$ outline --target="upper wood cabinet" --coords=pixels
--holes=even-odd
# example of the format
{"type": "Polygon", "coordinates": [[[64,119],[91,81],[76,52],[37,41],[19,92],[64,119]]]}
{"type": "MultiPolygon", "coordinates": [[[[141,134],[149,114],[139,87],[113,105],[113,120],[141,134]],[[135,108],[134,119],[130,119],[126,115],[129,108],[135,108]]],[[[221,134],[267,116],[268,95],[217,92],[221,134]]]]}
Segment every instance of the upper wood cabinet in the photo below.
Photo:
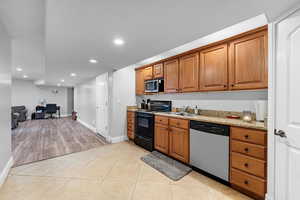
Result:
{"type": "Polygon", "coordinates": [[[144,93],[144,74],[143,69],[139,69],[137,70],[136,71],[136,95],[143,95],[144,93]]]}
{"type": "Polygon", "coordinates": [[[267,59],[268,44],[267,43],[267,31],[261,31],[235,40],[230,42],[229,53],[229,86],[231,90],[252,89],[267,88],[268,84],[267,59]]]}
{"type": "Polygon", "coordinates": [[[166,61],[164,64],[164,92],[167,93],[178,92],[179,86],[179,64],[178,59],[174,59],[172,60],[166,61]]]}
{"type": "Polygon", "coordinates": [[[227,53],[228,45],[226,44],[222,44],[224,45],[220,45],[203,50],[200,53],[200,86],[199,86],[201,91],[212,91],[227,90],[228,88],[228,58],[227,60],[228,55],[227,53]]]}
{"type": "Polygon", "coordinates": [[[143,69],[144,75],[144,80],[149,80],[153,79],[153,67],[151,66],[149,67],[147,67],[143,69]]]}
{"type": "Polygon", "coordinates": [[[164,74],[163,65],[163,63],[158,63],[160,64],[155,64],[153,67],[153,76],[154,80],[156,78],[163,78],[164,74]]]}
{"type": "Polygon", "coordinates": [[[187,55],[180,58],[180,66],[179,81],[179,85],[180,91],[185,92],[189,92],[198,91],[199,81],[199,53],[195,53],[193,54],[187,55]]]}

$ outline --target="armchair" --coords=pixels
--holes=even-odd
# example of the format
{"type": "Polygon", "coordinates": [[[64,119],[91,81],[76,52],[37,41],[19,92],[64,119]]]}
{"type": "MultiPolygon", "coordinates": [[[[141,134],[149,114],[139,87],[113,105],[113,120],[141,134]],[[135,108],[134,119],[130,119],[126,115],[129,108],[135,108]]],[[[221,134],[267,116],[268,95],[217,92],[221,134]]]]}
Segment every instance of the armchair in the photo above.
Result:
{"type": "Polygon", "coordinates": [[[13,106],[12,109],[12,113],[17,113],[19,114],[18,118],[18,122],[21,122],[26,121],[27,117],[27,110],[25,106],[13,106]]]}

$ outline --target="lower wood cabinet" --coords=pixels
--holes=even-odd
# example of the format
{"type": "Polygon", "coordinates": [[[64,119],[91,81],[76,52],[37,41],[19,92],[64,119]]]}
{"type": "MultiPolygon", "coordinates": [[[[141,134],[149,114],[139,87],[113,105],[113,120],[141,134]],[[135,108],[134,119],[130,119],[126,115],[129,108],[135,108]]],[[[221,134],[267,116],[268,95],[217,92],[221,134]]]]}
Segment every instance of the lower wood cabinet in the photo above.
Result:
{"type": "Polygon", "coordinates": [[[155,126],[155,149],[156,149],[166,154],[170,153],[169,152],[169,131],[168,126],[157,124],[155,126]]]}
{"type": "Polygon", "coordinates": [[[234,188],[248,194],[256,199],[264,199],[267,191],[266,189],[267,175],[267,136],[266,131],[263,131],[250,129],[235,127],[231,127],[230,140],[230,182],[234,188]]]}
{"type": "Polygon", "coordinates": [[[155,149],[168,155],[176,159],[185,163],[189,163],[189,130],[188,125],[189,121],[188,120],[158,116],[155,116],[155,149]]]}
{"type": "Polygon", "coordinates": [[[188,163],[189,161],[189,131],[185,129],[183,129],[171,127],[169,130],[169,155],[183,162],[188,163]]]}
{"type": "Polygon", "coordinates": [[[127,134],[128,138],[133,140],[134,139],[135,125],[135,112],[131,111],[127,111],[127,134]]]}

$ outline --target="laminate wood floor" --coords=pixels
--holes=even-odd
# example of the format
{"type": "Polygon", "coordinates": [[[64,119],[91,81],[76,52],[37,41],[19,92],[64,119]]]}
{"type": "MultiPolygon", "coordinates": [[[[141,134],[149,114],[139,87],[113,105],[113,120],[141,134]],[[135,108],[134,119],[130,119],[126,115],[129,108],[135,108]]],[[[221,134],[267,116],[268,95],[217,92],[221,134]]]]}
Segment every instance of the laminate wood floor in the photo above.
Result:
{"type": "Polygon", "coordinates": [[[98,138],[93,132],[76,121],[74,121],[70,118],[61,118],[59,119],[31,120],[20,123],[18,128],[12,130],[12,149],[14,161],[14,166],[18,166],[34,162],[68,154],[83,151],[104,145],[105,143],[98,138]]]}

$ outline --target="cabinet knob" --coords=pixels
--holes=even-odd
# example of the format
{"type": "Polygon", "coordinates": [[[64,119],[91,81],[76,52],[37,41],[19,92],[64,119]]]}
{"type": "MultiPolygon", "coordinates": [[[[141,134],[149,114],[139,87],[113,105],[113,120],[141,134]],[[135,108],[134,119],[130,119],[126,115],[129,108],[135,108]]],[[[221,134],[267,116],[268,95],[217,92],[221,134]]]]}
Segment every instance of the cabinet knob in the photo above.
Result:
{"type": "Polygon", "coordinates": [[[244,182],[245,185],[248,185],[249,183],[246,179],[244,182]]]}
{"type": "Polygon", "coordinates": [[[249,149],[247,148],[244,149],[245,152],[249,152],[249,149]]]}
{"type": "Polygon", "coordinates": [[[249,166],[248,163],[245,163],[244,166],[247,167],[249,166]]]}
{"type": "Polygon", "coordinates": [[[231,87],[234,87],[234,84],[231,84],[231,87]]]}
{"type": "Polygon", "coordinates": [[[226,86],[228,85],[224,85],[224,88],[228,87],[226,86]]]}
{"type": "Polygon", "coordinates": [[[244,135],[245,139],[249,139],[249,135],[245,135],[245,137],[244,135]]]}

